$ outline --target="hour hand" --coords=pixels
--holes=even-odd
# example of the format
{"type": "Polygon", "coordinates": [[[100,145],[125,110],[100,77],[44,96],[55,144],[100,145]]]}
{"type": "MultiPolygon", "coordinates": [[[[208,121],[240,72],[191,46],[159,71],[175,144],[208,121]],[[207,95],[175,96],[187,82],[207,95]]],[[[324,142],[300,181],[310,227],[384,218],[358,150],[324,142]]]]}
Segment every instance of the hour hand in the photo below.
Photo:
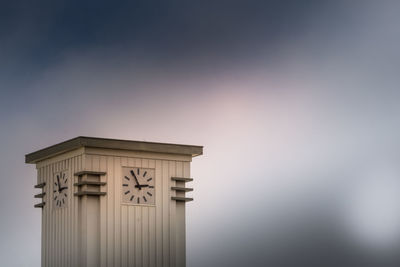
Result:
{"type": "Polygon", "coordinates": [[[60,193],[62,190],[68,189],[68,187],[61,187],[59,190],[60,193]]]}
{"type": "Polygon", "coordinates": [[[136,185],[134,186],[140,189],[142,187],[147,187],[150,185],[144,184],[146,185],[141,184],[143,185],[136,185]]]}
{"type": "Polygon", "coordinates": [[[58,191],[58,192],[62,191],[60,189],[60,182],[59,175],[57,175],[58,191]]]}

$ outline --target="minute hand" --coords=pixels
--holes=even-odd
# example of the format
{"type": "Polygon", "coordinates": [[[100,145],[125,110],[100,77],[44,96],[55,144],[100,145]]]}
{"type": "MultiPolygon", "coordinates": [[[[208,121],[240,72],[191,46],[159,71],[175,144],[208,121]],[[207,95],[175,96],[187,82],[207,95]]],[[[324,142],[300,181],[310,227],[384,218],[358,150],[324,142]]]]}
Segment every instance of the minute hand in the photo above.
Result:
{"type": "Polygon", "coordinates": [[[138,187],[140,191],[141,189],[141,185],[140,185],[136,176],[133,170],[130,171],[134,178],[137,184],[138,185],[134,187],[138,187]]]}

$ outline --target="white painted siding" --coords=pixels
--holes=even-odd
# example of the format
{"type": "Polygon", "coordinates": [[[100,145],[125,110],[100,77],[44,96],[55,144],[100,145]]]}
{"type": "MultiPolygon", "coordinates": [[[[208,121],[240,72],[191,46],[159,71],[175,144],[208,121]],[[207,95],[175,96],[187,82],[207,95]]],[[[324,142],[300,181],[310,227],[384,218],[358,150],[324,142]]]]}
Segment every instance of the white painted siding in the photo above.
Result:
{"type": "MultiPolygon", "coordinates": [[[[100,218],[101,262],[101,266],[172,266],[184,266],[185,259],[183,254],[185,245],[181,235],[186,229],[177,229],[177,225],[184,228],[185,222],[177,222],[176,208],[177,202],[170,199],[176,193],[170,189],[174,184],[170,177],[184,174],[188,175],[190,161],[162,160],[122,156],[107,156],[90,154],[85,156],[86,170],[101,171],[107,172],[103,180],[108,183],[103,190],[107,192],[106,196],[100,198],[100,218]],[[156,206],[138,206],[121,204],[121,171],[123,166],[150,168],[155,168],[156,196],[156,206]],[[179,253],[176,247],[180,248],[179,253]]],[[[180,211],[184,213],[184,203],[177,203],[181,206],[180,211]]],[[[178,218],[184,219],[181,213],[178,218]]]]}
{"type": "Polygon", "coordinates": [[[91,154],[59,156],[58,162],[53,159],[38,163],[38,183],[46,182],[44,199],[46,203],[42,213],[42,266],[80,266],[79,259],[80,238],[78,206],[79,197],[72,195],[77,189],[72,184],[78,180],[74,173],[82,170],[103,171],[107,174],[100,176],[102,182],[107,182],[106,186],[101,187],[101,192],[107,192],[106,196],[99,196],[100,214],[99,238],[100,242],[100,267],[131,266],[166,267],[185,266],[185,203],[171,200],[171,196],[175,196],[175,191],[171,191],[171,186],[175,186],[175,181],[171,181],[171,176],[179,176],[190,177],[190,158],[163,154],[159,156],[155,153],[143,159],[136,153],[113,151],[111,156],[108,150],[106,155],[102,149],[97,155],[95,149],[90,149],[91,154]],[[138,206],[121,204],[121,174],[122,166],[151,168],[155,168],[155,206],[138,206]],[[66,208],[54,209],[52,199],[52,186],[53,172],[67,170],[69,174],[68,184],[69,188],[68,204],[66,208]]]}
{"type": "Polygon", "coordinates": [[[46,184],[43,190],[46,194],[43,199],[46,203],[42,210],[42,266],[78,266],[77,259],[78,239],[78,218],[77,214],[78,206],[78,198],[73,196],[74,188],[73,184],[74,178],[73,174],[82,168],[82,155],[72,157],[63,159],[59,161],[47,164],[41,164],[38,169],[38,183],[46,182],[46,184]],[[55,172],[67,170],[69,174],[68,182],[69,192],[67,207],[63,208],[54,208],[53,201],[53,176],[55,172]]]}

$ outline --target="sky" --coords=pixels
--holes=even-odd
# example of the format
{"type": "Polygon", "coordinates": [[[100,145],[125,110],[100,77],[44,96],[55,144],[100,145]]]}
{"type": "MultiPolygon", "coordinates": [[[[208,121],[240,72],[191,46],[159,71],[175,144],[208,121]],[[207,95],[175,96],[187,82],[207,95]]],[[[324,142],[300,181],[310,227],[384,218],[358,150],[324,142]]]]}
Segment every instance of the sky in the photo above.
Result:
{"type": "Polygon", "coordinates": [[[399,266],[400,228],[399,105],[400,33],[397,1],[258,1],[254,0],[172,1],[44,1],[5,0],[0,2],[0,179],[0,210],[3,215],[0,221],[0,256],[4,266],[40,266],[40,210],[32,208],[36,173],[34,166],[25,164],[23,155],[80,135],[146,141],[180,143],[204,146],[204,155],[193,159],[192,168],[194,201],[187,205],[187,267],[218,266],[269,266],[273,267],[302,266],[352,267],[399,266]]]}

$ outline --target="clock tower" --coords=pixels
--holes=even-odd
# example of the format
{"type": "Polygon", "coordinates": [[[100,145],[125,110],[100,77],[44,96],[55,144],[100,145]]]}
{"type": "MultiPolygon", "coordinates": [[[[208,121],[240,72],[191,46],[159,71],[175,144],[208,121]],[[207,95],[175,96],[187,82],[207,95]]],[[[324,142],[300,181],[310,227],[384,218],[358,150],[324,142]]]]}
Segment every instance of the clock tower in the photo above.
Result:
{"type": "Polygon", "coordinates": [[[187,184],[192,181],[190,174],[190,166],[192,158],[203,153],[203,146],[182,145],[86,137],[78,137],[26,155],[25,159],[26,163],[36,164],[37,174],[36,194],[37,202],[34,206],[42,209],[42,239],[41,246],[42,266],[138,266],[149,266],[166,267],[185,266],[185,204],[193,199],[186,194],[193,190],[187,184]]]}

